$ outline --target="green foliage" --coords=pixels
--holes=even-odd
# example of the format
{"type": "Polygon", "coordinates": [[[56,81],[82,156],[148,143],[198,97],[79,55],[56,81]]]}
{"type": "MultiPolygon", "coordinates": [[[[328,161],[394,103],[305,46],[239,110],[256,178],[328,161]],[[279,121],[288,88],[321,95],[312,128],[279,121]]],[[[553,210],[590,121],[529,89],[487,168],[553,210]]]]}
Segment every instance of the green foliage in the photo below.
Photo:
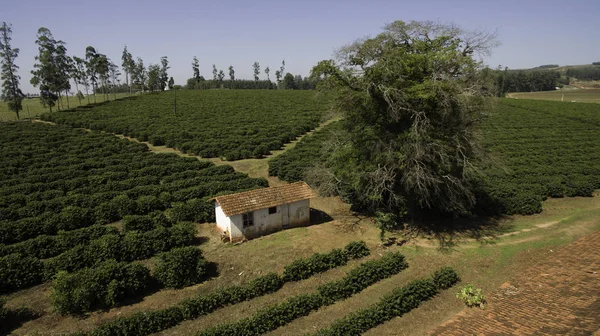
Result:
{"type": "Polygon", "coordinates": [[[0,29],[0,79],[2,82],[2,91],[0,96],[7,104],[8,110],[16,113],[17,119],[20,119],[19,114],[20,110],[23,108],[22,103],[24,95],[20,88],[20,76],[17,74],[19,67],[14,63],[19,53],[19,48],[11,48],[12,25],[2,22],[0,29]]]}
{"type": "Polygon", "coordinates": [[[484,154],[478,133],[481,123],[491,105],[494,87],[492,72],[473,57],[474,53],[488,51],[494,42],[494,35],[483,32],[468,32],[456,26],[427,21],[411,22],[396,21],[385,26],[384,31],[375,37],[359,40],[343,48],[336,54],[338,61],[324,60],[312,69],[311,77],[322,80],[320,88],[332,92],[336,106],[343,114],[342,126],[346,136],[332,145],[331,154],[319,174],[308,181],[330,192],[348,198],[357,210],[372,212],[383,210],[392,213],[407,211],[408,218],[420,218],[422,214],[467,215],[475,203],[475,184],[484,154]],[[469,43],[473,36],[477,36],[477,43],[469,43]]]}
{"type": "Polygon", "coordinates": [[[384,297],[377,303],[368,307],[352,313],[347,316],[333,322],[330,327],[318,331],[315,335],[322,336],[349,336],[360,335],[372,328],[396,317],[401,316],[418,307],[421,303],[430,299],[440,292],[439,291],[453,286],[460,279],[455,271],[447,267],[436,272],[430,279],[416,280],[401,288],[396,289],[390,294],[384,297]]]}
{"type": "Polygon", "coordinates": [[[579,80],[600,80],[600,68],[593,66],[589,67],[577,68],[569,68],[566,73],[567,77],[573,77],[579,80]]]}
{"type": "Polygon", "coordinates": [[[305,259],[298,259],[286,266],[283,275],[283,279],[286,281],[297,281],[311,277],[315,274],[324,272],[330,269],[346,264],[348,260],[348,256],[339,249],[335,249],[327,254],[316,253],[310,257],[305,259]]]}
{"type": "Polygon", "coordinates": [[[287,150],[283,153],[273,158],[269,159],[269,175],[278,177],[283,180],[290,182],[294,182],[304,180],[308,170],[320,162],[326,160],[326,156],[332,154],[324,150],[329,142],[332,141],[342,128],[340,122],[334,122],[325,126],[321,129],[311,134],[304,137],[298,142],[294,148],[287,150]]]}
{"type": "MultiPolygon", "coordinates": [[[[77,130],[38,123],[2,123],[0,127],[0,155],[4,158],[0,173],[0,244],[12,244],[35,238],[41,235],[55,235],[62,230],[68,231],[76,230],[98,224],[109,224],[129,216],[144,215],[169,208],[176,202],[185,203],[189,214],[180,218],[184,220],[214,221],[214,207],[206,199],[221,193],[246,190],[269,185],[265,179],[248,178],[246,174],[236,172],[229,166],[216,166],[209,162],[170,154],[153,155],[146,146],[117,138],[111,135],[77,130]]],[[[56,247],[52,238],[44,237],[34,243],[48,251],[40,251],[38,255],[53,256],[65,250],[56,247]]],[[[153,215],[156,219],[155,225],[168,227],[170,220],[163,216],[153,215]]],[[[147,221],[147,225],[136,229],[151,229],[147,221]]],[[[0,246],[0,254],[6,249],[0,246]]]]}
{"type": "Polygon", "coordinates": [[[352,242],[345,246],[344,251],[339,249],[335,249],[326,254],[316,253],[305,259],[297,259],[285,267],[282,277],[283,277],[284,281],[297,281],[311,277],[315,274],[324,272],[347,263],[349,259],[357,259],[369,255],[369,250],[365,243],[361,241],[362,242],[352,242]]]}
{"type": "Polygon", "coordinates": [[[30,256],[22,255],[18,253],[15,253],[0,257],[0,294],[10,292],[19,289],[26,288],[32,285],[38,284],[42,279],[43,265],[38,259],[30,256]]]}
{"type": "Polygon", "coordinates": [[[368,256],[370,253],[369,249],[364,241],[355,241],[348,243],[344,248],[344,253],[348,258],[353,259],[357,259],[368,256]]]}
{"type": "MultiPolygon", "coordinates": [[[[279,290],[284,284],[283,278],[275,273],[271,273],[250,281],[244,284],[222,288],[208,294],[200,295],[183,301],[175,306],[164,309],[147,312],[139,312],[127,317],[120,317],[104,324],[89,333],[96,336],[137,335],[147,335],[167,329],[176,325],[185,320],[191,320],[211,313],[220,308],[256,298],[279,290]]],[[[365,255],[368,251],[363,242],[354,242],[346,245],[345,252],[350,255],[358,256],[365,255]]]]}
{"type": "Polygon", "coordinates": [[[87,268],[75,273],[59,272],[53,283],[51,298],[54,309],[61,314],[77,315],[89,312],[99,308],[106,308],[115,306],[124,299],[140,294],[148,287],[151,281],[149,270],[142,264],[107,261],[94,268],[87,268]]]}
{"type": "Polygon", "coordinates": [[[154,221],[151,217],[147,216],[133,215],[135,216],[125,216],[122,221],[122,226],[125,231],[151,231],[154,227],[154,221]]]}
{"type": "Polygon", "coordinates": [[[173,249],[167,252],[160,254],[157,261],[153,275],[163,286],[171,288],[181,288],[202,282],[207,278],[208,272],[208,263],[204,258],[200,249],[193,247],[182,247],[173,249]]]}
{"type": "Polygon", "coordinates": [[[134,99],[124,99],[93,108],[96,113],[89,113],[88,108],[57,114],[46,114],[42,118],[47,121],[128,135],[147,142],[149,135],[163,139],[166,145],[188,153],[207,158],[214,157],[226,157],[230,159],[248,158],[260,154],[265,155],[291,141],[318,125],[325,113],[325,100],[308,91],[278,91],[206,90],[198,91],[187,90],[177,94],[177,100],[183,102],[178,109],[186,118],[174,118],[171,113],[165,114],[164,110],[171,111],[173,102],[171,94],[143,95],[134,99]],[[261,149],[254,153],[256,147],[261,149]]]}
{"type": "Polygon", "coordinates": [[[0,244],[0,256],[14,253],[18,253],[31,256],[42,259],[53,257],[61,253],[78,245],[86,244],[90,241],[101,237],[105,235],[114,234],[118,234],[118,229],[111,227],[96,225],[85,228],[68,231],[61,231],[55,236],[42,235],[19,243],[8,245],[0,244]]]}
{"type": "Polygon", "coordinates": [[[90,335],[98,336],[137,335],[147,335],[161,331],[172,327],[185,320],[189,320],[211,313],[220,308],[274,292],[280,289],[283,285],[282,279],[274,273],[271,273],[242,285],[228,287],[223,289],[219,289],[207,295],[200,295],[194,298],[187,299],[175,306],[164,309],[147,312],[139,312],[127,317],[120,317],[104,324],[91,332],[90,335]]]}
{"type": "Polygon", "coordinates": [[[377,260],[367,261],[349,272],[347,276],[338,281],[330,282],[320,286],[317,290],[321,294],[328,304],[347,298],[361,291],[376,282],[389,277],[400,272],[408,266],[403,255],[399,253],[389,253],[377,260]]]}
{"type": "Polygon", "coordinates": [[[548,91],[555,90],[560,75],[557,71],[541,70],[517,70],[497,71],[497,85],[499,92],[499,96],[503,96],[508,92],[525,92],[548,91]]]}
{"type": "Polygon", "coordinates": [[[374,283],[398,273],[407,267],[404,257],[398,253],[388,253],[378,260],[365,262],[350,272],[342,280],[331,282],[319,287],[317,292],[309,295],[298,295],[280,303],[262,309],[250,317],[231,323],[220,324],[197,334],[202,336],[233,335],[260,335],[276,329],[300,317],[305,316],[323,306],[335,303],[337,301],[348,297],[363,290],[374,283]]]}
{"type": "Polygon", "coordinates": [[[472,284],[467,284],[466,286],[462,286],[459,290],[455,295],[469,307],[473,307],[475,306],[482,307],[485,305],[486,301],[485,297],[482,292],[481,288],[477,288],[472,284]]]}
{"type": "Polygon", "coordinates": [[[106,235],[85,245],[79,245],[55,257],[44,262],[45,279],[51,279],[60,270],[71,272],[96,265],[101,262],[109,260],[126,261],[143,260],[159,253],[168,251],[174,248],[189,245],[194,241],[195,228],[192,224],[182,223],[169,228],[160,227],[147,232],[129,232],[123,235],[106,235]]]}

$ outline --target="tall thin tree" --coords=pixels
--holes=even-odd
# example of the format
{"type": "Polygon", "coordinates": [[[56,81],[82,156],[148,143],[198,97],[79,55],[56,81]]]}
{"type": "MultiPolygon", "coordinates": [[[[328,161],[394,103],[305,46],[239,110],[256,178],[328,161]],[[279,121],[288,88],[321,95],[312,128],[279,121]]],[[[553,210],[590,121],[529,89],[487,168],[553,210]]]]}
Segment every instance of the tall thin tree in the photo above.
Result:
{"type": "Polygon", "coordinates": [[[257,81],[259,80],[260,71],[260,67],[259,62],[255,61],[253,64],[253,66],[254,80],[257,81]]]}
{"type": "Polygon", "coordinates": [[[60,94],[64,89],[68,83],[68,73],[63,72],[65,68],[61,63],[64,55],[66,55],[66,49],[63,41],[55,40],[49,29],[42,27],[38,29],[36,43],[38,46],[38,54],[35,58],[34,70],[31,71],[32,75],[30,82],[33,86],[40,88],[40,102],[45,107],[49,107],[50,113],[56,104],[60,94]]]}
{"type": "Polygon", "coordinates": [[[195,56],[194,56],[192,64],[193,72],[193,78],[195,78],[197,83],[200,81],[199,62],[198,58],[195,56]]]}
{"type": "Polygon", "coordinates": [[[20,77],[17,73],[19,67],[15,64],[15,60],[18,56],[19,52],[19,48],[12,48],[11,45],[12,26],[4,21],[0,29],[0,61],[1,69],[0,78],[3,82],[1,99],[7,102],[9,111],[12,111],[16,113],[17,119],[21,119],[19,113],[22,108],[22,102],[24,95],[20,88],[20,77]]]}
{"type": "Polygon", "coordinates": [[[169,64],[167,56],[163,56],[160,60],[161,62],[161,66],[159,74],[159,78],[160,86],[161,91],[164,91],[168,84],[169,77],[168,74],[168,69],[171,68],[167,65],[169,64]]]}
{"type": "Polygon", "coordinates": [[[234,69],[232,65],[230,65],[228,69],[229,71],[230,80],[233,82],[234,80],[235,82],[235,73],[234,69]]]}
{"type": "Polygon", "coordinates": [[[135,63],[134,63],[132,54],[127,50],[127,46],[125,46],[122,55],[122,67],[125,73],[125,76],[126,84],[129,88],[129,92],[131,96],[132,88],[132,84],[131,86],[130,81],[133,82],[131,78],[131,76],[134,70],[135,63]]]}

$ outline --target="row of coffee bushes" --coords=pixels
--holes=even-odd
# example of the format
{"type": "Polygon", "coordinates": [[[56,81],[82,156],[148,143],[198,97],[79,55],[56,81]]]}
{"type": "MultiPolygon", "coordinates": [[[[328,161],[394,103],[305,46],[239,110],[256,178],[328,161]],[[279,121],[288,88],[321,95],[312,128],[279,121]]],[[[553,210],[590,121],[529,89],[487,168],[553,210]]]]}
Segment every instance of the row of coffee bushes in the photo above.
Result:
{"type": "Polygon", "coordinates": [[[97,309],[114,307],[127,299],[141,295],[147,291],[161,287],[178,288],[199,283],[205,280],[209,273],[209,264],[204,258],[200,250],[195,247],[173,248],[171,251],[159,254],[155,269],[152,275],[146,266],[136,263],[118,262],[114,260],[108,260],[92,268],[86,268],[71,274],[64,271],[59,272],[53,281],[51,297],[54,309],[61,314],[78,315],[90,312],[97,309]]]}
{"type": "Polygon", "coordinates": [[[429,279],[416,280],[411,282],[405,286],[395,290],[390,294],[384,297],[377,303],[364,309],[362,309],[332,323],[330,327],[318,331],[315,336],[342,336],[359,335],[395,317],[403,315],[416,308],[422,303],[432,298],[442,290],[449,288],[461,280],[457,274],[452,268],[446,267],[436,271],[429,279]]]}
{"type": "MultiPolygon", "coordinates": [[[[274,273],[271,273],[240,285],[226,287],[204,295],[199,295],[195,298],[187,299],[176,305],[168,308],[153,311],[136,313],[127,317],[120,317],[104,324],[87,334],[96,336],[141,335],[147,335],[159,332],[175,326],[183,321],[197,318],[211,313],[221,308],[275,292],[281,288],[286,282],[283,277],[274,273]]],[[[343,248],[344,257],[340,256],[340,260],[360,258],[370,253],[364,242],[351,242],[343,248]]],[[[329,268],[319,263],[322,258],[313,256],[293,263],[297,265],[301,263],[316,266],[310,271],[302,271],[303,276],[316,274],[335,267],[332,263],[327,263],[329,268]]],[[[285,268],[290,275],[290,270],[298,268],[289,266],[285,268]]],[[[324,255],[339,255],[339,252],[332,252],[324,255]]],[[[343,263],[337,262],[335,264],[342,265],[343,263]]]]}
{"type": "Polygon", "coordinates": [[[401,253],[388,253],[379,259],[365,262],[348,273],[343,279],[327,283],[318,287],[315,293],[307,295],[299,295],[291,298],[282,303],[271,306],[260,310],[252,316],[232,323],[221,324],[206,330],[198,334],[203,336],[256,335],[260,335],[276,329],[294,320],[320,308],[351,296],[379,281],[397,274],[409,266],[401,253]]]}
{"type": "MultiPolygon", "coordinates": [[[[232,167],[217,167],[209,162],[167,154],[155,155],[145,146],[109,135],[38,123],[0,123],[0,155],[4,158],[0,170],[0,243],[13,244],[42,235],[54,235],[63,230],[67,231],[116,221],[130,215],[144,215],[157,210],[165,210],[173,207],[175,203],[186,203],[192,200],[202,200],[203,210],[209,207],[209,198],[222,193],[227,193],[267,186],[267,181],[263,179],[250,179],[247,175],[235,172],[232,167]]],[[[213,217],[205,211],[199,215],[178,216],[208,221],[213,217]]],[[[185,209],[189,212],[198,207],[199,201],[185,209]]]]}
{"type": "Polygon", "coordinates": [[[195,229],[192,223],[181,223],[168,228],[161,227],[147,232],[128,232],[124,234],[107,234],[86,244],[78,245],[64,252],[57,256],[43,261],[30,255],[15,253],[0,257],[0,291],[4,293],[33,286],[50,280],[60,271],[66,271],[71,272],[90,267],[107,260],[130,261],[146,259],[158,253],[168,251],[173,248],[193,244],[195,229]]]}
{"type": "Polygon", "coordinates": [[[207,158],[212,157],[223,157],[229,160],[234,160],[265,155],[317,126],[327,111],[325,97],[309,91],[286,90],[272,91],[222,90],[191,90],[178,93],[178,101],[177,116],[162,112],[172,109],[172,96],[167,94],[145,95],[133,100],[122,100],[95,107],[93,112],[86,108],[41,115],[43,120],[80,127],[126,135],[156,145],[164,145],[207,158]]]}

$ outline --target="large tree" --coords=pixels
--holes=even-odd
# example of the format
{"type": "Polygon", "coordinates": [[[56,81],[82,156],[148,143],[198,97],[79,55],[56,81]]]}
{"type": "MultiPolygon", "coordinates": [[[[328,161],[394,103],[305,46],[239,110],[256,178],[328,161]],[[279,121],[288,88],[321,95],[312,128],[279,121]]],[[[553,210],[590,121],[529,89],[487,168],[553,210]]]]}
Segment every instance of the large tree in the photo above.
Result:
{"type": "Polygon", "coordinates": [[[151,92],[162,89],[161,88],[161,82],[160,77],[161,67],[157,64],[150,64],[148,67],[148,87],[151,92]]]}
{"type": "Polygon", "coordinates": [[[161,66],[159,75],[159,79],[160,87],[161,91],[164,91],[168,84],[169,77],[168,74],[168,69],[171,68],[167,65],[169,64],[167,56],[163,56],[160,60],[161,62],[161,66]]]}
{"type": "Polygon", "coordinates": [[[229,75],[230,79],[232,82],[235,81],[235,73],[234,69],[232,65],[230,65],[228,69],[229,71],[229,75]]]}
{"type": "Polygon", "coordinates": [[[7,103],[9,111],[15,112],[18,120],[20,117],[19,113],[22,109],[22,102],[24,95],[20,88],[20,76],[17,74],[19,67],[14,63],[19,53],[19,48],[11,48],[11,41],[12,29],[10,24],[3,22],[0,28],[0,61],[1,69],[0,78],[2,81],[2,90],[1,99],[7,103]]]}
{"type": "Polygon", "coordinates": [[[94,95],[94,103],[97,103],[96,96],[97,87],[98,79],[98,61],[99,55],[93,46],[87,46],[85,56],[86,62],[87,76],[92,87],[92,91],[94,95]]]}
{"type": "Polygon", "coordinates": [[[194,56],[192,64],[193,72],[193,77],[196,81],[196,83],[199,83],[200,79],[199,62],[198,58],[195,56],[194,56]]]}
{"type": "Polygon", "coordinates": [[[135,63],[132,54],[127,50],[127,46],[125,46],[122,55],[122,67],[125,73],[125,77],[126,83],[129,88],[130,93],[130,95],[132,90],[131,88],[130,79],[133,83],[133,80],[131,80],[131,76],[134,71],[135,63]]]}
{"type": "Polygon", "coordinates": [[[76,89],[79,93],[77,95],[81,106],[81,98],[80,91],[78,85],[80,84],[84,86],[85,88],[88,104],[90,103],[89,96],[89,89],[88,91],[89,84],[87,76],[86,67],[86,63],[84,59],[74,56],[73,59],[74,63],[74,67],[72,73],[72,78],[76,85],[76,89]]]}
{"type": "Polygon", "coordinates": [[[478,168],[482,155],[479,125],[485,115],[494,92],[491,74],[476,58],[477,54],[487,53],[495,42],[494,34],[466,31],[456,26],[430,22],[409,22],[396,21],[384,27],[384,31],[375,37],[359,40],[338,50],[336,60],[321,61],[312,71],[312,78],[322,80],[319,87],[333,92],[338,109],[344,114],[343,134],[331,148],[330,158],[325,165],[310,170],[308,178],[325,192],[342,195],[357,209],[399,214],[406,219],[414,219],[428,214],[449,215],[462,215],[468,213],[475,204],[475,184],[478,177],[478,168]]]}
{"type": "Polygon", "coordinates": [[[148,78],[148,74],[147,70],[144,65],[143,60],[139,57],[138,56],[134,69],[134,83],[140,86],[140,89],[144,92],[146,86],[146,82],[148,78]]]}
{"type": "Polygon", "coordinates": [[[260,66],[259,62],[255,61],[252,66],[253,67],[254,79],[256,81],[260,80],[259,79],[260,71],[260,66]]]}
{"type": "Polygon", "coordinates": [[[42,27],[38,29],[36,43],[38,46],[38,54],[35,58],[34,70],[31,71],[32,75],[31,84],[35,87],[39,87],[41,95],[40,103],[44,106],[48,106],[51,112],[60,96],[61,92],[69,89],[70,69],[68,62],[69,57],[66,54],[65,42],[59,40],[55,40],[51,32],[46,28],[42,27]]]}

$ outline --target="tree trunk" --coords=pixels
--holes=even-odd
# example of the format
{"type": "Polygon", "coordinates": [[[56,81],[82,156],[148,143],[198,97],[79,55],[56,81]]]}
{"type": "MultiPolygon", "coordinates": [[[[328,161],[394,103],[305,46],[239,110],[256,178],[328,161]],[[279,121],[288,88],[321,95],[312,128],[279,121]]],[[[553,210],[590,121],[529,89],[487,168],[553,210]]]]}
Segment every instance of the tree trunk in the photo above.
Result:
{"type": "Polygon", "coordinates": [[[68,92],[69,91],[65,90],[65,94],[67,101],[67,109],[70,109],[69,101],[68,92]]]}
{"type": "Polygon", "coordinates": [[[57,93],[58,98],[57,103],[57,111],[60,111],[61,109],[62,97],[60,91],[58,92],[57,93]]]}

